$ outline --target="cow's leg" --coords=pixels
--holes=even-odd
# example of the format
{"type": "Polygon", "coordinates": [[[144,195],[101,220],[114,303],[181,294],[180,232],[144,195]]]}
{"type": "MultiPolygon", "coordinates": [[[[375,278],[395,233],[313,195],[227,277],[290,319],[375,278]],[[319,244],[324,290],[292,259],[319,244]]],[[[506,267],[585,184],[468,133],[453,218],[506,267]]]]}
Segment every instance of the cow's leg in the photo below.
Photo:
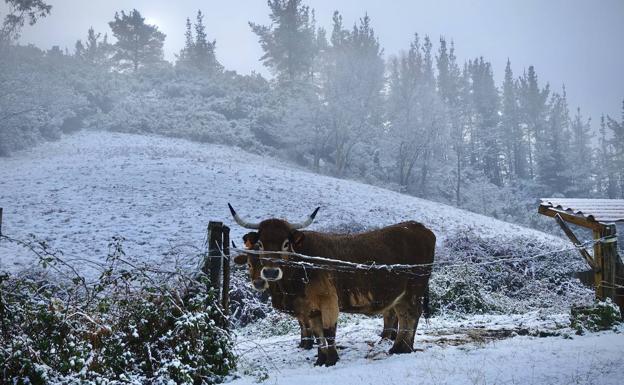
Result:
{"type": "Polygon", "coordinates": [[[317,359],[315,363],[315,366],[325,365],[327,360],[327,342],[324,336],[323,329],[323,325],[321,313],[318,309],[309,313],[309,320],[311,328],[314,334],[317,338],[319,342],[318,348],[317,359]]]}
{"type": "Polygon", "coordinates": [[[390,354],[409,353],[413,351],[413,346],[415,334],[419,319],[422,312],[422,307],[420,303],[420,297],[415,302],[415,303],[409,300],[405,300],[396,305],[395,308],[397,313],[399,324],[398,334],[393,346],[389,351],[390,354]]]}
{"type": "Polygon", "coordinates": [[[395,340],[397,335],[398,321],[395,310],[393,309],[388,309],[383,313],[383,317],[384,323],[383,330],[381,334],[381,338],[384,339],[395,340]]]}
{"type": "Polygon", "coordinates": [[[336,340],[335,342],[337,323],[339,312],[338,300],[337,295],[331,295],[331,294],[323,298],[325,299],[321,303],[321,307],[323,330],[323,334],[327,343],[326,352],[326,360],[325,365],[330,366],[335,365],[339,358],[336,347],[336,340]]]}
{"type": "Polygon", "coordinates": [[[313,349],[314,337],[310,324],[310,321],[304,317],[299,317],[298,319],[301,330],[301,339],[298,347],[308,350],[313,349]]]}

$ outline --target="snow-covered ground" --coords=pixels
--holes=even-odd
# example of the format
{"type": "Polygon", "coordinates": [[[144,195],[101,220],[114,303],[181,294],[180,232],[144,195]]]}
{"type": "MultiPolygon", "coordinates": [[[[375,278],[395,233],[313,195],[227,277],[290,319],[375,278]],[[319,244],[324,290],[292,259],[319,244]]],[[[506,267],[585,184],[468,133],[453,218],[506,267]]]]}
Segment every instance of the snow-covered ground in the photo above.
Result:
{"type": "MultiPolygon", "coordinates": [[[[124,235],[126,254],[148,259],[161,266],[171,263],[171,248],[202,248],[208,220],[221,220],[232,227],[232,239],[239,240],[245,231],[233,223],[226,205],[230,201],[241,215],[253,221],[271,217],[284,217],[299,221],[319,205],[321,209],[312,228],[324,230],[377,227],[409,219],[423,222],[437,234],[440,255],[444,239],[459,231],[472,229],[499,242],[512,242],[520,235],[548,243],[554,248],[570,247],[563,239],[440,204],[355,182],[316,175],[271,158],[247,153],[240,149],[165,138],[100,132],[83,132],[0,160],[0,207],[4,208],[3,234],[23,239],[29,232],[47,240],[52,247],[63,250],[66,257],[105,258],[112,235],[124,235]]],[[[464,320],[433,318],[428,326],[422,322],[415,346],[423,351],[401,356],[386,356],[388,344],[377,344],[381,319],[342,315],[338,330],[341,360],[333,368],[313,368],[315,352],[296,349],[298,334],[294,320],[276,314],[238,331],[236,348],[241,357],[236,383],[248,383],[266,379],[267,383],[296,384],[320,383],[361,384],[425,383],[446,384],[508,384],[539,383],[620,384],[623,371],[624,336],[619,331],[566,338],[567,314],[529,313],[520,315],[470,317],[464,320]],[[537,338],[531,330],[560,334],[553,337],[537,338]]],[[[36,262],[29,253],[10,243],[0,241],[0,270],[22,270],[36,262]]]]}
{"type": "Polygon", "coordinates": [[[531,313],[520,316],[494,316],[460,320],[432,319],[429,325],[421,324],[415,342],[416,353],[390,356],[386,354],[391,344],[379,341],[376,334],[381,329],[382,321],[362,318],[356,324],[352,320],[338,327],[337,341],[341,358],[337,365],[329,368],[313,366],[316,350],[305,351],[296,347],[297,335],[293,333],[281,336],[257,338],[250,337],[258,330],[243,330],[239,336],[238,350],[241,355],[238,372],[241,377],[233,381],[233,385],[251,384],[264,380],[268,384],[339,384],[343,385],[386,384],[581,384],[622,384],[624,341],[623,328],[618,333],[608,332],[579,336],[559,327],[566,321],[560,316],[543,316],[531,313]],[[540,331],[545,333],[558,331],[562,335],[546,337],[516,335],[519,330],[540,331]]]}
{"type": "MultiPolygon", "coordinates": [[[[126,238],[125,247],[128,255],[146,256],[159,264],[168,263],[166,253],[176,246],[202,246],[208,220],[221,220],[232,227],[232,239],[238,241],[245,232],[231,220],[227,205],[229,201],[242,216],[253,221],[273,217],[282,217],[298,220],[310,214],[316,206],[322,206],[312,229],[331,230],[354,227],[378,227],[406,220],[414,220],[424,223],[436,233],[439,247],[447,235],[462,229],[474,229],[486,237],[495,237],[502,242],[521,235],[548,241],[556,248],[570,247],[564,240],[535,231],[462,210],[356,182],[316,175],[271,158],[247,153],[237,148],[195,143],[167,138],[91,131],[79,133],[0,160],[0,207],[4,207],[3,234],[22,239],[29,232],[47,240],[51,246],[61,250],[68,256],[86,257],[105,256],[110,238],[118,233],[126,238]]],[[[23,268],[33,261],[31,256],[9,245],[0,243],[0,269],[23,268]]]]}

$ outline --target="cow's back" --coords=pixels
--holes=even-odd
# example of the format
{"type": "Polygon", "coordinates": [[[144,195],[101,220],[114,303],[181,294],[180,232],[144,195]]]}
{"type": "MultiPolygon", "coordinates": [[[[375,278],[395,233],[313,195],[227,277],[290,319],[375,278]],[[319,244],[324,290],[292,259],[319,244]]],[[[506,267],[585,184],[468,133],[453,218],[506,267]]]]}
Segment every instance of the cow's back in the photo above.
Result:
{"type": "Polygon", "coordinates": [[[326,234],[314,232],[305,232],[305,238],[299,253],[359,263],[394,264],[425,264],[433,262],[436,237],[430,230],[420,223],[413,221],[407,221],[372,231],[356,234],[344,235],[326,234]]]}

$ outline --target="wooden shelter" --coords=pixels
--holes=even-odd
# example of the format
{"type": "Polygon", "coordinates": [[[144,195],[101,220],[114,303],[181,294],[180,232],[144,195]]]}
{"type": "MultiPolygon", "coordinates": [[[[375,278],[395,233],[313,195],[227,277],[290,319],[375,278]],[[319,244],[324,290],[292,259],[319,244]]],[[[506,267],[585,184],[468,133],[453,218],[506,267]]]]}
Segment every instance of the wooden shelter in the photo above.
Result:
{"type": "Polygon", "coordinates": [[[541,200],[538,212],[547,216],[554,217],[565,233],[575,246],[582,246],[582,244],[566,223],[571,223],[591,230],[595,241],[593,248],[593,256],[584,248],[579,247],[579,251],[592,269],[593,275],[593,282],[596,292],[596,296],[601,299],[612,298],[624,313],[624,265],[618,254],[616,223],[624,223],[624,199],[617,200],[613,199],[583,199],[547,198],[541,200]]]}

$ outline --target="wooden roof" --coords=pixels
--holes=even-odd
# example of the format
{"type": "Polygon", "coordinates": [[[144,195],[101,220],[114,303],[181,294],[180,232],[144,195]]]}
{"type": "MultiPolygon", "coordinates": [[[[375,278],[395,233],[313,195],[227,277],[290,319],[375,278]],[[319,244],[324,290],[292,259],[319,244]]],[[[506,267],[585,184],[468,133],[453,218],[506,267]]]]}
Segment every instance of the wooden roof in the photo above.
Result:
{"type": "Polygon", "coordinates": [[[540,208],[551,209],[581,218],[594,222],[607,223],[624,222],[624,199],[587,199],[565,198],[541,198],[540,208]]]}

